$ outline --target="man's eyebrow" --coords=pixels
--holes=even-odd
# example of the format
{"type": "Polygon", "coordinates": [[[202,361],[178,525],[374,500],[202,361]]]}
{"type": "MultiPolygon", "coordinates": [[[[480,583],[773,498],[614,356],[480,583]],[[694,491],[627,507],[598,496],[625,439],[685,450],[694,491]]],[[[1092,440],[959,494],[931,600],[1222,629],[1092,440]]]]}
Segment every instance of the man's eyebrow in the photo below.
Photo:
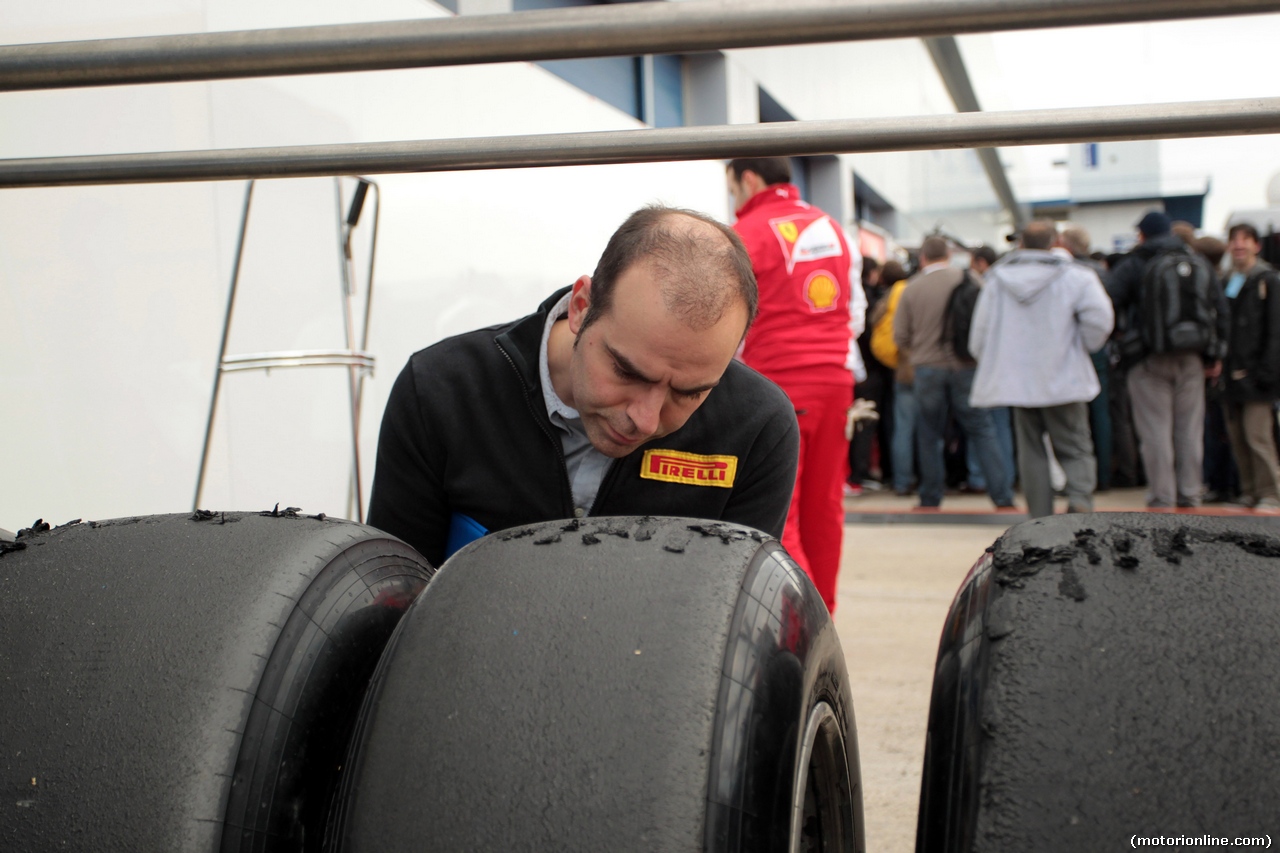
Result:
{"type": "MultiPolygon", "coordinates": [[[[604,347],[622,370],[640,381],[650,384],[657,384],[657,380],[650,378],[644,374],[628,359],[607,343],[604,343],[604,347]]],[[[718,379],[714,382],[688,389],[671,386],[672,391],[685,395],[691,395],[706,392],[720,384],[718,379]]]]}
{"type": "Polygon", "coordinates": [[[603,345],[610,355],[624,372],[640,380],[649,384],[656,384],[657,380],[648,377],[623,355],[615,350],[611,345],[606,342],[603,345]]]}

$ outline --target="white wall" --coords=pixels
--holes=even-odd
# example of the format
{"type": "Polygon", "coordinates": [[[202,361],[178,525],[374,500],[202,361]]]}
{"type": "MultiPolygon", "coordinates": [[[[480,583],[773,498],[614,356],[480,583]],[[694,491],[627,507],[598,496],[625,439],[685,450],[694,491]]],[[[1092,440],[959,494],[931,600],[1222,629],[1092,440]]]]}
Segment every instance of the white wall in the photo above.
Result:
{"type": "Polygon", "coordinates": [[[1162,194],[1160,155],[1160,142],[1155,140],[1096,143],[1096,147],[1085,144],[1068,145],[1068,164],[1071,200],[1076,203],[1141,198],[1159,198],[1162,194]],[[1088,159],[1090,152],[1095,155],[1093,162],[1088,159]]]}

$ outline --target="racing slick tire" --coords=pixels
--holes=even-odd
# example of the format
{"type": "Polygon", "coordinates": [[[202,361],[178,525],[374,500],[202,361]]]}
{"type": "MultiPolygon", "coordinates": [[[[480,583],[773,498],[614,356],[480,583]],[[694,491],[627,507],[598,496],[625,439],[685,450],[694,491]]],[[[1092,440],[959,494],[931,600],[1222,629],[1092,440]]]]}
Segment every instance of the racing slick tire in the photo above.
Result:
{"type": "Polygon", "coordinates": [[[1170,514],[1118,513],[1057,516],[1019,524],[1002,537],[974,567],[952,604],[939,648],[928,724],[916,848],[931,853],[1100,850],[1147,843],[1148,838],[1260,837],[1280,813],[1280,564],[1280,528],[1274,520],[1170,514]]]}
{"type": "Polygon", "coordinates": [[[748,527],[684,519],[601,518],[539,524],[498,533],[471,544],[448,560],[399,626],[369,689],[328,848],[345,851],[707,851],[862,851],[863,847],[860,781],[853,708],[843,655],[823,600],[779,544],[748,527]]]}
{"type": "Polygon", "coordinates": [[[401,541],[363,525],[275,511],[261,514],[234,513],[155,516],[71,525],[23,535],[0,551],[0,761],[9,800],[0,811],[0,850],[70,849],[113,851],[318,850],[364,691],[391,632],[433,572],[421,557],[401,541]]]}

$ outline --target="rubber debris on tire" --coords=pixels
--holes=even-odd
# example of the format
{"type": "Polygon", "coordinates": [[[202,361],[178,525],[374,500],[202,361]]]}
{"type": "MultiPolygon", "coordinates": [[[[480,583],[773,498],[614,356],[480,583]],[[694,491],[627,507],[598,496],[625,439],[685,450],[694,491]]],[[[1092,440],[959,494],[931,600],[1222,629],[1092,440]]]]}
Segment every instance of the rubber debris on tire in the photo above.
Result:
{"type": "Polygon", "coordinates": [[[393,629],[433,571],[409,546],[370,527],[291,513],[227,513],[137,517],[71,525],[23,535],[0,561],[0,769],[11,802],[0,811],[0,849],[125,851],[318,850],[354,722],[370,676],[393,629]]]}
{"type": "Polygon", "coordinates": [[[1272,520],[1158,514],[1118,513],[1061,516],[1024,523],[1010,530],[976,565],[952,605],[940,644],[929,721],[917,839],[917,851],[1070,851],[1116,849],[1147,837],[1251,837],[1266,833],[1280,811],[1280,597],[1280,530],[1272,520]]]}

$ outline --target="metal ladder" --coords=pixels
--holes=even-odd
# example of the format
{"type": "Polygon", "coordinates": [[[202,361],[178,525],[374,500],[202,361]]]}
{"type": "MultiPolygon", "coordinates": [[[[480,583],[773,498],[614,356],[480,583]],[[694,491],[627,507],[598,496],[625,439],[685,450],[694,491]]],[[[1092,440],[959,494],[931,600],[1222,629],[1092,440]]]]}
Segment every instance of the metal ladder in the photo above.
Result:
{"type": "Polygon", "coordinates": [[[373,372],[375,357],[367,351],[380,209],[380,191],[376,183],[359,177],[349,206],[344,217],[341,179],[334,178],[336,198],[345,344],[344,349],[278,351],[228,356],[226,352],[236,297],[255,181],[247,183],[231,280],[192,511],[200,508],[218,400],[223,374],[240,371],[303,367],[346,367],[348,371],[352,452],[347,515],[360,523],[364,520],[359,442],[359,422],[364,378],[373,372]],[[352,235],[360,219],[370,186],[374,191],[374,197],[366,290],[359,350],[354,347],[355,323],[352,302],[356,292],[351,245],[352,235]]]}

